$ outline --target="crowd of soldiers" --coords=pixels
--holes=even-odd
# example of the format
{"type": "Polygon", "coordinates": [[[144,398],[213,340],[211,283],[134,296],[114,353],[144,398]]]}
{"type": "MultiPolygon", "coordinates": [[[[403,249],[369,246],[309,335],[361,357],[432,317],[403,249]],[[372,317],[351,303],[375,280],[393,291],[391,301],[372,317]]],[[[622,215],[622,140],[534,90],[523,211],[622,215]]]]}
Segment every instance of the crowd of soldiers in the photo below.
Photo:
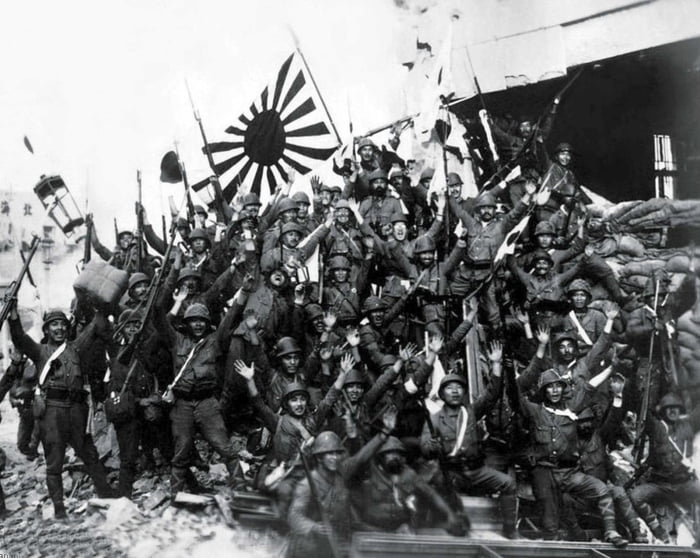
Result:
{"type": "Polygon", "coordinates": [[[673,293],[664,277],[654,278],[640,293],[621,288],[611,268],[591,247],[588,228],[589,205],[572,169],[573,147],[563,142],[548,155],[542,135],[528,145],[532,120],[495,135],[503,154],[521,154],[523,174],[468,199],[462,197],[463,176],[452,172],[432,194],[433,168],[415,174],[416,161],[404,161],[366,137],[357,143],[358,160],[346,160],[334,185],[312,179],[313,197],[281,187],[264,207],[255,193],[242,194],[216,212],[197,205],[189,217],[173,218],[174,249],[154,231],[142,206],[143,240],[126,230],[119,232],[115,249],[109,250],[92,234],[94,251],[113,266],[129,272],[128,289],[115,309],[79,298],[70,316],[58,309],[45,313],[41,343],[26,334],[15,309],[8,320],[15,350],[1,385],[20,411],[18,449],[33,459],[42,443],[48,489],[57,518],[66,517],[61,473],[67,445],[82,459],[100,497],[131,496],[136,475],[160,456],[170,461],[170,485],[173,495],[192,486],[191,466],[202,460],[194,441],[201,438],[217,453],[238,489],[243,481],[273,498],[290,531],[290,556],[319,555],[346,544],[353,530],[402,531],[419,526],[441,527],[457,537],[467,535],[471,524],[460,495],[498,496],[505,538],[520,538],[518,496],[521,485],[531,484],[539,512],[539,538],[585,540],[591,535],[580,522],[592,512],[603,539],[616,545],[672,540],[656,513],[658,504],[691,505],[700,495],[700,485],[690,462],[694,432],[700,427],[700,408],[687,415],[684,400],[657,351],[649,351],[653,338],[696,301],[693,260],[682,283],[673,293]],[[90,406],[125,393],[136,401],[133,412],[114,420],[120,459],[118,487],[111,486],[86,428],[90,406]],[[532,218],[502,266],[493,264],[509,233],[528,214],[532,218]],[[117,356],[137,335],[141,337],[130,366],[117,356]],[[554,169],[564,178],[543,193],[542,177],[554,169]],[[246,451],[234,450],[231,435],[249,437],[246,451]],[[144,312],[154,285],[160,286],[151,312],[144,312]],[[256,462],[254,480],[241,474],[256,462]],[[637,416],[646,398],[649,412],[637,416]],[[250,455],[264,455],[261,465],[250,455]]]}

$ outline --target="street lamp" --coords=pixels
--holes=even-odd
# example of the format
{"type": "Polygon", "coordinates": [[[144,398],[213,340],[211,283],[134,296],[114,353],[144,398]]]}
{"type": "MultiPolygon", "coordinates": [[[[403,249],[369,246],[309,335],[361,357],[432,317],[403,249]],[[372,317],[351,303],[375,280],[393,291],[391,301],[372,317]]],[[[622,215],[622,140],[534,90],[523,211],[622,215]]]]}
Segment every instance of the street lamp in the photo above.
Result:
{"type": "Polygon", "coordinates": [[[49,215],[67,237],[70,237],[75,228],[83,224],[84,220],[76,203],[63,180],[59,175],[51,176],[42,175],[39,183],[34,187],[34,191],[49,215]]]}

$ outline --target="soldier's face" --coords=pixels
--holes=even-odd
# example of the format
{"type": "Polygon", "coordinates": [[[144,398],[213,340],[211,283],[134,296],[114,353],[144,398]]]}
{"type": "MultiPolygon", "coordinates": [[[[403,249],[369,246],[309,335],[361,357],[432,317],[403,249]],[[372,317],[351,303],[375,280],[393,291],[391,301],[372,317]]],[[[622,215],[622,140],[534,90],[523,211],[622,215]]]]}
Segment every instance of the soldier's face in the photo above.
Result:
{"type": "Polygon", "coordinates": [[[441,396],[444,402],[449,406],[457,406],[461,405],[465,392],[464,386],[457,382],[451,382],[442,387],[441,396]]]}
{"type": "Polygon", "coordinates": [[[568,151],[560,151],[556,156],[557,160],[561,166],[566,167],[570,164],[572,157],[570,152],[568,151]]]}
{"type": "Polygon", "coordinates": [[[140,321],[128,321],[125,325],[123,332],[125,338],[128,344],[130,343],[138,332],[140,325],[140,321]]]}
{"type": "Polygon", "coordinates": [[[191,241],[191,247],[194,253],[201,254],[205,252],[208,246],[206,239],[197,238],[191,241]]]}
{"type": "Polygon", "coordinates": [[[387,189],[387,180],[379,178],[381,179],[376,179],[371,182],[371,186],[373,194],[374,195],[382,198],[385,194],[387,189]]]}
{"type": "Polygon", "coordinates": [[[557,347],[557,351],[560,357],[563,362],[571,362],[576,355],[577,349],[577,345],[573,341],[568,339],[563,339],[565,340],[560,341],[557,347]]]}
{"type": "Polygon", "coordinates": [[[323,333],[325,329],[325,326],[322,315],[313,320],[312,324],[317,333],[323,333]]]}
{"type": "Polygon", "coordinates": [[[344,386],[344,389],[347,395],[349,400],[353,403],[357,403],[361,398],[364,392],[364,386],[360,383],[352,383],[344,386]]]}
{"type": "Polygon", "coordinates": [[[277,288],[283,287],[286,283],[286,277],[285,273],[278,269],[272,272],[269,277],[269,281],[271,285],[277,288]]]}
{"type": "Polygon", "coordinates": [[[518,129],[519,133],[522,138],[527,138],[532,132],[532,122],[526,120],[519,123],[518,129]]]}
{"type": "Polygon", "coordinates": [[[300,361],[300,355],[297,353],[292,353],[282,357],[282,362],[283,368],[286,373],[290,375],[296,374],[298,370],[300,361]]]}
{"type": "Polygon", "coordinates": [[[348,270],[343,268],[337,268],[333,270],[333,274],[334,280],[337,283],[343,283],[347,281],[348,279],[348,270]]]}
{"type": "Polygon", "coordinates": [[[402,470],[405,463],[405,457],[400,451],[388,451],[380,454],[380,462],[385,471],[391,474],[399,474],[402,470]]]}
{"type": "Polygon", "coordinates": [[[148,283],[144,281],[138,283],[132,287],[131,291],[131,295],[133,299],[139,300],[143,298],[146,293],[148,289],[148,283]]]}
{"type": "Polygon", "coordinates": [[[542,259],[537,259],[534,264],[534,271],[535,275],[542,277],[547,275],[551,269],[552,265],[548,260],[542,259]]]}
{"type": "Polygon", "coordinates": [[[348,223],[349,222],[350,212],[347,208],[341,208],[336,211],[336,217],[338,222],[344,225],[348,223]]]}
{"type": "Polygon", "coordinates": [[[62,319],[51,321],[47,326],[47,333],[49,340],[53,343],[62,343],[66,338],[68,330],[68,322],[62,319]]]}
{"type": "Polygon", "coordinates": [[[204,336],[207,330],[208,326],[208,322],[201,318],[192,318],[187,321],[188,326],[191,334],[194,338],[200,338],[204,336]]]}
{"type": "Polygon", "coordinates": [[[428,252],[423,252],[418,254],[418,259],[420,263],[423,268],[427,268],[433,265],[435,258],[435,254],[432,251],[428,252]]]}
{"type": "Polygon", "coordinates": [[[400,221],[393,223],[392,232],[393,236],[396,240],[400,242],[406,239],[407,235],[407,227],[405,222],[400,221]]]}
{"type": "Polygon", "coordinates": [[[303,202],[299,202],[301,203],[298,203],[297,218],[298,220],[303,221],[307,218],[309,211],[309,204],[303,202]]]}
{"type": "Polygon", "coordinates": [[[188,226],[179,226],[181,227],[177,227],[177,231],[181,238],[185,240],[189,237],[190,230],[188,226]]]}
{"type": "Polygon", "coordinates": [[[571,298],[572,304],[575,309],[580,310],[586,308],[588,301],[588,296],[586,292],[582,290],[577,290],[572,293],[571,298]]]}
{"type": "Polygon", "coordinates": [[[391,178],[389,182],[397,191],[401,188],[403,181],[403,177],[401,176],[398,176],[391,178]]]}
{"type": "Polygon", "coordinates": [[[337,451],[339,452],[330,452],[324,453],[319,456],[319,461],[321,466],[327,470],[334,472],[338,470],[338,467],[343,456],[344,452],[337,451]]]}
{"type": "Polygon", "coordinates": [[[453,198],[457,199],[461,197],[462,184],[458,183],[456,184],[452,184],[448,186],[449,195],[453,198]]]}
{"type": "Polygon", "coordinates": [[[545,396],[548,401],[555,404],[561,401],[563,392],[563,386],[561,382],[555,382],[550,384],[545,387],[545,396]]]}
{"type": "Polygon", "coordinates": [[[199,280],[193,277],[189,277],[184,279],[177,285],[181,288],[186,288],[189,296],[191,296],[198,293],[200,289],[199,288],[199,280]]]}
{"type": "Polygon", "coordinates": [[[362,161],[367,162],[371,161],[373,157],[374,153],[374,149],[370,146],[364,146],[359,150],[359,154],[362,160],[362,161]]]}
{"type": "Polygon", "coordinates": [[[298,209],[291,209],[286,211],[285,211],[280,214],[280,219],[282,223],[287,223],[292,221],[295,220],[295,219],[297,215],[298,209]]]}
{"type": "Polygon", "coordinates": [[[384,320],[385,310],[375,310],[370,312],[369,316],[371,322],[374,327],[379,328],[383,326],[384,320]]]}
{"type": "Polygon", "coordinates": [[[287,247],[291,248],[295,248],[299,244],[300,240],[300,234],[296,231],[290,231],[283,234],[282,239],[283,244],[287,247]]]}
{"type": "Polygon", "coordinates": [[[257,204],[248,204],[243,207],[243,208],[249,215],[253,216],[257,216],[259,212],[259,210],[261,206],[257,204]]]}
{"type": "Polygon", "coordinates": [[[125,250],[129,248],[131,245],[133,241],[133,237],[131,234],[127,233],[128,234],[124,234],[120,235],[119,240],[119,244],[121,248],[125,250]]]}
{"type": "Polygon", "coordinates": [[[495,211],[496,207],[494,206],[483,206],[478,209],[479,217],[482,222],[489,222],[493,219],[495,215],[495,211]]]}
{"type": "Polygon", "coordinates": [[[554,236],[550,234],[541,234],[536,236],[536,240],[539,248],[544,249],[549,249],[552,245],[554,240],[554,236]]]}
{"type": "Polygon", "coordinates": [[[664,419],[668,422],[676,422],[680,418],[681,412],[681,407],[677,406],[666,406],[663,411],[664,419]]]}
{"type": "Polygon", "coordinates": [[[327,206],[330,204],[332,196],[331,197],[331,192],[328,190],[321,190],[320,194],[319,195],[321,203],[323,206],[327,206]]]}
{"type": "Polygon", "coordinates": [[[303,416],[305,414],[308,402],[307,396],[301,393],[299,393],[291,396],[287,401],[287,407],[289,412],[292,416],[299,417],[303,416]]]}

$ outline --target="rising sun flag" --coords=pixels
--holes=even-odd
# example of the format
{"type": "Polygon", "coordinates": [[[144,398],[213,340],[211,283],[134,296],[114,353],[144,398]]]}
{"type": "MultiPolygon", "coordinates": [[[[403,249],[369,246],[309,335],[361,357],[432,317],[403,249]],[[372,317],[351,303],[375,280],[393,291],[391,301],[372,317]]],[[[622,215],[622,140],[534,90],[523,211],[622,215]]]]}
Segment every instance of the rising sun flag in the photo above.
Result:
{"type": "MultiPolygon", "coordinates": [[[[209,148],[215,159],[214,169],[219,176],[225,199],[230,202],[241,184],[245,183],[264,200],[269,196],[276,186],[288,180],[287,169],[294,169],[300,176],[308,173],[317,165],[331,156],[338,146],[337,136],[331,132],[330,118],[315,90],[311,78],[299,53],[296,52],[287,58],[281,67],[275,81],[267,86],[246,112],[240,115],[236,123],[225,129],[226,133],[233,136],[229,141],[211,142],[209,148]]],[[[192,187],[197,191],[207,186],[207,180],[192,187]]]]}

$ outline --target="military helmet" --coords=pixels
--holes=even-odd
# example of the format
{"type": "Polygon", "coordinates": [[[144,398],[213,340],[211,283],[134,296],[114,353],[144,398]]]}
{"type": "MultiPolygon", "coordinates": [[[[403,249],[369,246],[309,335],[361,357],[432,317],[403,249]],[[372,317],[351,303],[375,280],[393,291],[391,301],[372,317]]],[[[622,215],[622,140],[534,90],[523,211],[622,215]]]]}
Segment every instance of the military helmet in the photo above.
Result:
{"type": "Polygon", "coordinates": [[[570,143],[566,142],[560,142],[556,147],[554,151],[555,154],[562,152],[568,151],[569,152],[573,152],[573,149],[570,143]]]}
{"type": "Polygon", "coordinates": [[[303,235],[304,231],[303,226],[298,223],[294,222],[288,222],[283,225],[281,233],[283,235],[290,232],[296,232],[303,235]]]}
{"type": "Polygon", "coordinates": [[[344,387],[350,384],[365,384],[365,378],[363,372],[360,370],[353,368],[347,374],[343,385],[344,387]]]}
{"type": "Polygon", "coordinates": [[[176,228],[190,228],[190,225],[187,219],[183,217],[178,217],[176,221],[176,228]]]}
{"type": "Polygon", "coordinates": [[[394,179],[395,178],[401,178],[402,181],[404,177],[404,175],[403,170],[399,168],[393,168],[390,173],[389,175],[389,179],[390,181],[394,179]]]}
{"type": "Polygon", "coordinates": [[[136,285],[142,282],[150,282],[149,277],[145,274],[141,272],[135,272],[129,277],[128,284],[128,290],[129,290],[136,285]]]}
{"type": "Polygon", "coordinates": [[[211,245],[211,239],[207,231],[202,228],[195,228],[190,234],[188,240],[191,242],[198,239],[205,240],[211,245]]]}
{"type": "Polygon", "coordinates": [[[546,250],[538,249],[533,252],[532,257],[532,262],[534,263],[539,260],[545,260],[553,264],[553,258],[546,250]]]}
{"type": "Polygon", "coordinates": [[[65,313],[59,309],[51,309],[45,313],[43,318],[42,329],[45,330],[48,325],[52,322],[60,320],[65,321],[68,325],[69,320],[65,313]]]}
{"type": "Polygon", "coordinates": [[[296,353],[301,353],[301,350],[297,342],[293,337],[286,336],[279,339],[275,347],[276,356],[280,357],[296,353]]]}
{"type": "Polygon", "coordinates": [[[335,210],[337,211],[341,209],[346,209],[351,210],[350,204],[349,204],[348,200],[342,199],[336,202],[335,206],[335,210]]]}
{"type": "Polygon", "coordinates": [[[458,173],[453,172],[451,172],[447,174],[447,186],[462,185],[463,183],[462,179],[461,178],[458,173]]]}
{"type": "Polygon", "coordinates": [[[323,316],[324,313],[322,308],[319,304],[311,303],[306,305],[304,309],[306,318],[308,321],[312,321],[319,317],[323,316]]]}
{"type": "Polygon", "coordinates": [[[122,236],[127,235],[132,235],[133,237],[133,232],[130,230],[122,230],[117,233],[117,239],[120,240],[122,236]]]}
{"type": "Polygon", "coordinates": [[[260,199],[259,199],[258,195],[252,192],[243,196],[242,200],[242,204],[244,207],[248,205],[261,205],[260,199]]]}
{"type": "Polygon", "coordinates": [[[391,223],[393,224],[398,222],[402,222],[407,223],[408,219],[407,215],[402,212],[396,212],[396,211],[392,213],[391,219],[391,223]]]}
{"type": "Polygon", "coordinates": [[[392,366],[396,363],[397,359],[394,355],[388,354],[384,354],[386,355],[381,356],[379,360],[379,368],[383,370],[384,368],[392,366]]]}
{"type": "Polygon", "coordinates": [[[206,208],[203,207],[205,206],[199,205],[195,205],[193,209],[195,214],[201,214],[208,215],[208,212],[206,208]]]}
{"type": "Polygon", "coordinates": [[[433,177],[435,173],[434,169],[428,167],[428,168],[423,169],[420,176],[420,181],[426,180],[428,179],[432,180],[433,177]]]}
{"type": "Polygon", "coordinates": [[[438,392],[441,392],[444,387],[448,384],[454,382],[460,383],[465,390],[467,386],[466,379],[462,376],[455,373],[451,373],[446,375],[441,379],[438,392]]]}
{"type": "Polygon", "coordinates": [[[364,147],[372,147],[376,151],[377,147],[371,139],[367,137],[364,138],[361,138],[357,143],[357,149],[358,151],[362,149],[364,147]]]}
{"type": "Polygon", "coordinates": [[[545,387],[554,383],[560,383],[564,386],[568,385],[565,379],[560,376],[555,369],[551,368],[544,371],[539,377],[537,387],[538,387],[538,391],[542,391],[545,387]]]}
{"type": "Polygon", "coordinates": [[[298,210],[297,202],[288,197],[285,197],[279,202],[278,207],[278,213],[281,214],[288,211],[294,210],[294,211],[298,210]]]}
{"type": "Polygon", "coordinates": [[[539,221],[535,227],[534,236],[545,235],[552,235],[552,236],[556,235],[556,230],[554,224],[549,221],[539,221]]]}
{"type": "Polygon", "coordinates": [[[667,407],[676,406],[681,408],[683,413],[685,410],[685,406],[680,396],[673,392],[669,392],[664,395],[659,401],[657,408],[660,411],[667,407]]]}
{"type": "Polygon", "coordinates": [[[552,344],[555,345],[565,340],[570,340],[577,344],[578,340],[577,336],[574,330],[569,329],[567,330],[563,330],[558,332],[553,335],[552,340],[552,344]]]}
{"type": "Polygon", "coordinates": [[[328,270],[340,269],[344,269],[348,270],[352,268],[350,262],[346,256],[338,255],[331,258],[328,263],[328,270]]]}
{"type": "Polygon", "coordinates": [[[201,273],[198,269],[194,269],[189,267],[184,267],[186,268],[181,269],[178,275],[177,282],[178,284],[184,280],[188,278],[195,278],[201,281],[201,273]]]}
{"type": "Polygon", "coordinates": [[[474,209],[478,209],[482,207],[496,207],[497,204],[495,196],[490,192],[485,192],[479,196],[476,200],[474,204],[474,209]]]}
{"type": "Polygon", "coordinates": [[[195,302],[188,307],[184,313],[183,320],[187,321],[191,319],[204,319],[211,323],[211,316],[209,310],[206,305],[201,303],[195,302]]]}
{"type": "Polygon", "coordinates": [[[567,294],[571,294],[576,291],[582,291],[586,293],[590,297],[592,293],[589,283],[585,279],[579,278],[572,281],[568,286],[566,290],[567,294]]]}
{"type": "Polygon", "coordinates": [[[294,202],[298,204],[302,203],[305,204],[310,205],[310,200],[307,194],[306,193],[301,191],[298,191],[293,194],[291,198],[294,202]]]}
{"type": "Polygon", "coordinates": [[[294,381],[288,384],[285,388],[282,395],[281,401],[284,402],[288,399],[293,395],[298,394],[302,394],[306,395],[308,400],[310,396],[308,389],[303,383],[294,381]]]}
{"type": "Polygon", "coordinates": [[[378,310],[385,310],[386,306],[384,302],[377,296],[371,295],[365,300],[362,306],[362,313],[365,314],[378,310]]]}
{"type": "Polygon", "coordinates": [[[407,452],[406,448],[402,442],[397,438],[393,436],[389,436],[386,441],[382,444],[378,450],[377,449],[376,455],[380,455],[384,453],[391,452],[396,452],[405,453],[407,452]]]}
{"type": "Polygon", "coordinates": [[[143,319],[143,315],[141,311],[136,310],[132,309],[127,309],[120,313],[118,320],[118,325],[123,325],[130,322],[139,322],[143,319]]]}
{"type": "Polygon", "coordinates": [[[380,168],[373,171],[368,175],[367,179],[370,184],[375,180],[383,179],[384,181],[388,180],[388,178],[386,172],[380,168]]]}
{"type": "Polygon", "coordinates": [[[319,433],[315,439],[312,448],[312,454],[315,455],[332,452],[341,452],[345,451],[340,438],[334,431],[324,431],[319,433]]]}
{"type": "Polygon", "coordinates": [[[435,242],[433,238],[429,236],[423,235],[416,239],[414,247],[414,253],[417,254],[427,252],[432,252],[436,250],[435,242]]]}

